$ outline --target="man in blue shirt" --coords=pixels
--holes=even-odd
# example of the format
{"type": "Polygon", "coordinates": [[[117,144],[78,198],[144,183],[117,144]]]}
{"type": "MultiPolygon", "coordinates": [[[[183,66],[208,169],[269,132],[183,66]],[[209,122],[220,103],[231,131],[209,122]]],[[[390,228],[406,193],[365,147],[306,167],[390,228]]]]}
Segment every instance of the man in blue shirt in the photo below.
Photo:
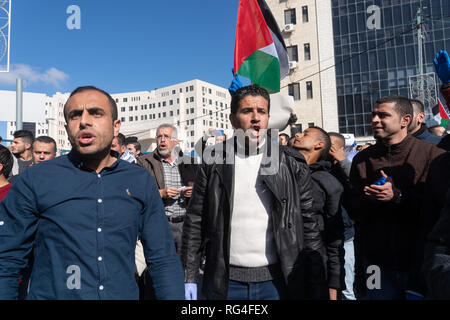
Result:
{"type": "Polygon", "coordinates": [[[150,275],[152,279],[157,299],[184,299],[184,276],[180,261],[175,249],[162,202],[154,181],[146,170],[118,159],[118,153],[110,151],[112,140],[119,132],[120,122],[117,118],[117,106],[109,94],[94,87],[82,87],[73,91],[64,108],[68,136],[73,148],[69,154],[31,167],[20,176],[0,206],[0,299],[16,299],[18,294],[18,282],[32,252],[34,258],[27,299],[138,299],[138,288],[134,277],[135,265],[134,257],[137,236],[141,238],[150,275]]]}

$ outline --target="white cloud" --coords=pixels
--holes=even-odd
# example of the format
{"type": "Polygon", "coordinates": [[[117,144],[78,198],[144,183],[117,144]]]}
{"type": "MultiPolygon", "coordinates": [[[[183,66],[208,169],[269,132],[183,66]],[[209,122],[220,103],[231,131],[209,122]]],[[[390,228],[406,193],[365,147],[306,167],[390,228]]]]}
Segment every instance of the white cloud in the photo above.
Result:
{"type": "Polygon", "coordinates": [[[11,86],[16,84],[16,79],[21,78],[24,82],[25,86],[28,85],[39,83],[50,85],[56,88],[60,88],[62,83],[66,81],[69,77],[67,74],[53,67],[43,72],[41,72],[36,68],[23,64],[15,64],[11,66],[10,73],[0,73],[0,84],[7,85],[11,86]]]}

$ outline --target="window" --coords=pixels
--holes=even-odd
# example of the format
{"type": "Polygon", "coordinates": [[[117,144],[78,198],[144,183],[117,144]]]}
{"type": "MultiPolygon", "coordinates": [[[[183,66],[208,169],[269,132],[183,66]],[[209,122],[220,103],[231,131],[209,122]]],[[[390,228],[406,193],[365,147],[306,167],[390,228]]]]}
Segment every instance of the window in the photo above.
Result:
{"type": "Polygon", "coordinates": [[[313,97],[313,93],[312,82],[308,81],[310,82],[306,82],[307,98],[308,99],[312,99],[313,97]]]}
{"type": "Polygon", "coordinates": [[[161,102],[158,102],[158,107],[161,107],[161,102]]]}
{"type": "Polygon", "coordinates": [[[132,122],[133,121],[133,117],[131,117],[133,116],[129,117],[129,121],[132,122]]]}
{"type": "Polygon", "coordinates": [[[165,107],[166,105],[166,101],[163,101],[163,102],[162,106],[165,107]]]}
{"type": "Polygon", "coordinates": [[[290,24],[296,24],[296,13],[295,9],[288,9],[290,10],[285,10],[285,25],[290,24]]]}
{"type": "Polygon", "coordinates": [[[170,111],[170,116],[173,116],[174,115],[173,111],[170,111]]]}
{"type": "Polygon", "coordinates": [[[180,114],[180,110],[178,109],[177,111],[177,115],[179,115],[180,114]]]}
{"type": "Polygon", "coordinates": [[[126,108],[125,107],[121,107],[121,112],[125,112],[126,110],[126,108]]]}
{"type": "Polygon", "coordinates": [[[308,127],[310,128],[315,126],[315,124],[313,123],[308,123],[308,127]]]}
{"type": "Polygon", "coordinates": [[[138,106],[135,106],[135,111],[139,110],[138,109],[138,106]]]}
{"type": "Polygon", "coordinates": [[[294,97],[294,100],[300,100],[300,84],[298,83],[292,83],[288,85],[288,93],[289,95],[294,97]]]}
{"type": "Polygon", "coordinates": [[[308,10],[308,6],[303,6],[302,9],[302,15],[303,23],[308,22],[309,22],[308,10]]]}
{"type": "Polygon", "coordinates": [[[135,116],[135,121],[138,121],[138,116],[135,116]]]}
{"type": "Polygon", "coordinates": [[[190,97],[190,102],[194,102],[194,97],[190,97]]]}
{"type": "Polygon", "coordinates": [[[180,87],[179,92],[182,93],[183,91],[182,87],[181,89],[180,87]]]}
{"type": "Polygon", "coordinates": [[[186,98],[186,103],[189,103],[189,98],[186,98]]]}
{"type": "Polygon", "coordinates": [[[305,43],[304,46],[304,59],[307,60],[311,60],[310,49],[310,45],[309,43],[305,43]]]}
{"type": "Polygon", "coordinates": [[[163,113],[162,117],[165,118],[166,116],[166,112],[163,112],[163,113]]]}
{"type": "Polygon", "coordinates": [[[123,102],[127,102],[127,98],[123,98],[123,102]]]}
{"type": "Polygon", "coordinates": [[[195,113],[194,108],[191,108],[190,111],[192,114],[195,113]]]}
{"type": "Polygon", "coordinates": [[[193,137],[195,135],[194,131],[191,131],[191,136],[193,137]]]}
{"type": "Polygon", "coordinates": [[[172,94],[176,94],[176,90],[172,90],[172,94]]]}
{"type": "Polygon", "coordinates": [[[211,94],[212,94],[212,90],[210,89],[208,89],[208,93],[211,94]]]}
{"type": "Polygon", "coordinates": [[[161,118],[161,113],[158,113],[158,118],[161,118]]]}
{"type": "Polygon", "coordinates": [[[192,126],[194,124],[194,120],[196,119],[192,119],[191,118],[190,123],[192,126]]]}
{"type": "Polygon", "coordinates": [[[290,62],[291,61],[298,61],[298,46],[296,45],[292,46],[287,47],[287,50],[290,62]]]}
{"type": "Polygon", "coordinates": [[[190,86],[190,91],[193,91],[194,90],[194,86],[190,86]]]}

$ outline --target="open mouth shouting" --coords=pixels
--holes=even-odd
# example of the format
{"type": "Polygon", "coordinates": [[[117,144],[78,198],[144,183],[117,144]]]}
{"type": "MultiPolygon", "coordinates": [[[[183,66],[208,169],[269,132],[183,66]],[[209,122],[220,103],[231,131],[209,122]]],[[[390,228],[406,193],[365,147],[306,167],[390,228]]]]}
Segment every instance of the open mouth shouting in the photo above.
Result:
{"type": "Polygon", "coordinates": [[[86,131],[84,131],[80,133],[78,137],[78,141],[81,146],[87,146],[91,145],[94,141],[95,140],[95,136],[93,133],[86,131]]]}

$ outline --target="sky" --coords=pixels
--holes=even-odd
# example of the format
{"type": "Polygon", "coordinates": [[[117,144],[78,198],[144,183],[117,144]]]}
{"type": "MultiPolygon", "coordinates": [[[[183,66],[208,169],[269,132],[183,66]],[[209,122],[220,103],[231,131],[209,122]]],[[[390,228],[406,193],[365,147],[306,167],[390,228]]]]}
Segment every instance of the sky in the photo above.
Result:
{"type": "Polygon", "coordinates": [[[0,73],[0,90],[15,90],[17,76],[24,79],[24,90],[28,92],[37,92],[52,95],[57,92],[70,92],[78,86],[93,85],[112,93],[151,90],[194,79],[200,79],[227,88],[231,82],[234,56],[234,45],[238,5],[238,0],[173,0],[169,1],[141,0],[12,0],[12,12],[10,48],[10,73],[0,73]],[[80,8],[80,29],[68,30],[67,19],[74,23],[73,12],[67,13],[67,8],[73,4],[80,8]]]}

